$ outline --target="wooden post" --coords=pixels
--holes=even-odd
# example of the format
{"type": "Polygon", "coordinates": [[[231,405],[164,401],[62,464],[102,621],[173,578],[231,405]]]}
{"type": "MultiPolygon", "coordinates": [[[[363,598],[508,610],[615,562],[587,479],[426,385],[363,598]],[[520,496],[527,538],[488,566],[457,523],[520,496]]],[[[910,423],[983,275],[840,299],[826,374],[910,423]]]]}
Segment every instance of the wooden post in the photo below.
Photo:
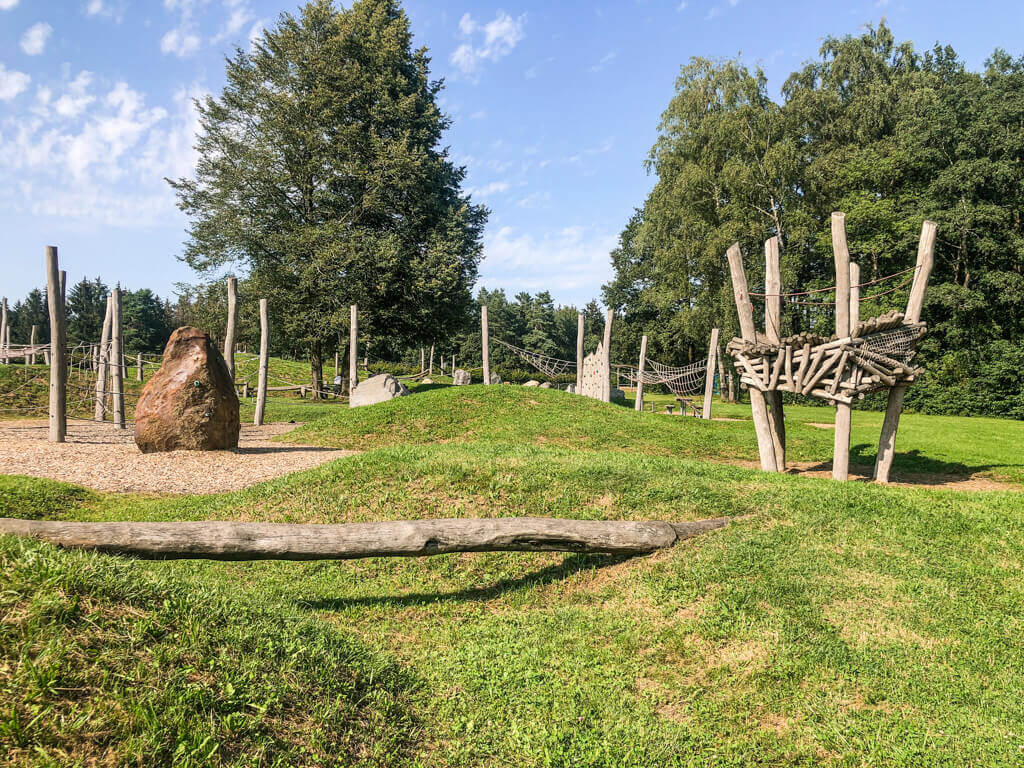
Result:
{"type": "MultiPolygon", "coordinates": [[[[235,368],[234,361],[236,328],[237,318],[237,277],[228,277],[227,282],[227,322],[224,345],[224,356],[232,382],[234,379],[235,368]]],[[[139,380],[142,381],[141,374],[139,380]]]]}
{"type": "Polygon", "coordinates": [[[610,391],[607,390],[610,385],[610,375],[611,371],[610,362],[610,346],[612,325],[614,317],[614,309],[607,309],[606,316],[603,339],[604,353],[604,377],[605,383],[601,390],[609,392],[604,402],[610,402],[610,391]]]}
{"type": "Polygon", "coordinates": [[[456,356],[453,354],[451,358],[451,365],[450,372],[451,370],[451,375],[454,377],[456,356]]]}
{"type": "Polygon", "coordinates": [[[34,324],[31,326],[30,339],[30,346],[33,350],[30,354],[30,365],[35,365],[37,361],[35,350],[34,352],[37,343],[38,329],[38,325],[34,324]]]}
{"type": "MultiPolygon", "coordinates": [[[[937,224],[926,220],[923,224],[919,244],[915,273],[904,317],[904,323],[919,323],[926,289],[934,261],[934,247],[937,229],[937,224]]],[[[899,385],[890,389],[887,407],[879,442],[874,473],[874,480],[883,484],[888,482],[894,456],[895,440],[907,387],[906,385],[899,385]]]]}
{"type": "Polygon", "coordinates": [[[110,370],[110,338],[112,315],[112,296],[108,294],[107,299],[105,316],[102,328],[99,350],[99,360],[97,366],[97,376],[95,388],[94,420],[100,422],[105,420],[106,411],[108,371],[110,370]]]}
{"type": "Polygon", "coordinates": [[[357,347],[358,341],[358,309],[355,303],[350,306],[350,329],[349,352],[349,392],[352,393],[357,385],[358,381],[358,351],[357,347]]]}
{"type": "Polygon", "coordinates": [[[646,354],[648,339],[647,335],[642,335],[641,348],[638,369],[638,378],[635,399],[635,411],[642,411],[643,405],[643,382],[645,367],[646,354]]]}
{"type": "Polygon", "coordinates": [[[260,346],[258,376],[258,386],[257,399],[254,416],[254,425],[263,426],[266,399],[269,357],[269,320],[267,299],[260,299],[259,305],[260,319],[260,346]]]}
{"type": "Polygon", "coordinates": [[[339,372],[340,354],[337,349],[334,356],[334,379],[337,379],[339,372]]]}
{"type": "MultiPolygon", "coordinates": [[[[851,332],[851,316],[850,312],[851,296],[851,267],[845,225],[845,215],[840,212],[833,212],[831,217],[832,241],[836,274],[835,313],[837,337],[842,338],[849,337],[851,332]]],[[[852,414],[851,404],[836,403],[832,478],[839,481],[848,481],[850,437],[852,414]]],[[[841,380],[843,371],[839,370],[834,375],[841,380]]]]}
{"type": "MultiPolygon", "coordinates": [[[[781,287],[780,242],[777,236],[765,241],[765,314],[765,333],[769,342],[778,344],[781,336],[781,287]]],[[[785,456],[786,444],[785,421],[781,391],[774,390],[764,393],[771,437],[776,459],[776,465],[779,471],[784,471],[786,464],[785,456]]]]}
{"type": "Polygon", "coordinates": [[[577,327],[576,358],[576,393],[580,394],[582,390],[583,378],[584,337],[584,317],[583,313],[579,313],[577,327]]]}
{"type": "Polygon", "coordinates": [[[65,341],[66,336],[65,321],[65,308],[61,298],[60,273],[58,267],[58,249],[54,246],[47,246],[46,253],[47,293],[50,324],[50,373],[49,396],[49,426],[48,441],[53,442],[65,442],[66,434],[66,377],[67,373],[65,341]]]}
{"type": "Polygon", "coordinates": [[[121,322],[121,294],[119,285],[114,287],[111,296],[111,341],[113,366],[110,386],[113,400],[114,422],[118,428],[125,429],[125,418],[123,377],[124,373],[123,362],[123,348],[121,322]]]}
{"type": "Polygon", "coordinates": [[[422,345],[420,349],[421,355],[421,365],[420,372],[422,373],[426,371],[425,350],[422,345]]]}
{"type": "MultiPolygon", "coordinates": [[[[734,298],[737,309],[742,339],[753,341],[756,335],[752,311],[742,259],[742,253],[738,243],[734,243],[727,252],[734,292],[734,298]]],[[[749,392],[762,469],[766,471],[778,471],[778,468],[764,394],[752,387],[749,392]]]]}
{"type": "MultiPolygon", "coordinates": [[[[488,311],[487,306],[481,306],[482,353],[483,380],[485,385],[490,385],[491,381],[490,376],[489,345],[489,334],[488,311]]],[[[422,367],[422,357],[423,351],[421,347],[421,369],[422,367]]]]}
{"type": "Polygon", "coordinates": [[[716,356],[719,381],[719,390],[720,400],[723,402],[727,402],[728,400],[724,362],[722,357],[720,345],[716,346],[716,356]]]}
{"type": "Polygon", "coordinates": [[[718,341],[720,332],[718,328],[713,328],[711,334],[709,345],[705,377],[704,399],[702,405],[702,418],[705,420],[711,420],[711,414],[715,368],[718,348],[718,341]]]}
{"type": "MultiPolygon", "coordinates": [[[[6,343],[8,323],[8,305],[7,298],[3,297],[0,301],[0,352],[6,353],[6,343]]],[[[8,361],[5,353],[2,357],[2,363],[6,365],[8,361]]]]}
{"type": "Polygon", "coordinates": [[[137,354],[137,381],[143,382],[144,378],[143,369],[144,364],[143,357],[141,352],[137,354]]]}
{"type": "Polygon", "coordinates": [[[430,349],[429,366],[428,372],[430,376],[433,374],[434,358],[435,346],[432,342],[430,349]]]}

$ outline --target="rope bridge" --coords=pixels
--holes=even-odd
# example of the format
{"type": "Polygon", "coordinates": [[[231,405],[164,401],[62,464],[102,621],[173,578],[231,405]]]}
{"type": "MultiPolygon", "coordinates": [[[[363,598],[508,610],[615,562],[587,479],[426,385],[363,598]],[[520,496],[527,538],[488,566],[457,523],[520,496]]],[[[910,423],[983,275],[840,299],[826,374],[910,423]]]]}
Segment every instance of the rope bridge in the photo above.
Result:
{"type": "Polygon", "coordinates": [[[576,362],[557,358],[529,351],[498,339],[493,339],[494,342],[506,348],[543,373],[552,378],[571,370],[576,370],[576,362]]]}
{"type": "Polygon", "coordinates": [[[645,386],[652,385],[664,385],[676,396],[692,395],[700,393],[704,390],[707,365],[706,361],[700,361],[683,366],[667,366],[647,358],[645,364],[651,367],[641,372],[633,366],[616,365],[619,373],[631,383],[635,385],[642,381],[645,386]]]}

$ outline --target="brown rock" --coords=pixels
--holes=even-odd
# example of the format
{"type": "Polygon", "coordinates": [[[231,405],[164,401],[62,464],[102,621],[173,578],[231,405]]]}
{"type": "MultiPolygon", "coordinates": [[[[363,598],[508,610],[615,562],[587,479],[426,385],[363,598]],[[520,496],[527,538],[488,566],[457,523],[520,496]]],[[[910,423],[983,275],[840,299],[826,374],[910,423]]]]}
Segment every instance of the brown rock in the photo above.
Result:
{"type": "Polygon", "coordinates": [[[239,402],[225,360],[207,334],[197,328],[187,326],[174,330],[165,349],[162,366],[144,387],[135,413],[135,442],[143,453],[162,452],[177,450],[212,450],[237,448],[239,433],[239,402]]]}

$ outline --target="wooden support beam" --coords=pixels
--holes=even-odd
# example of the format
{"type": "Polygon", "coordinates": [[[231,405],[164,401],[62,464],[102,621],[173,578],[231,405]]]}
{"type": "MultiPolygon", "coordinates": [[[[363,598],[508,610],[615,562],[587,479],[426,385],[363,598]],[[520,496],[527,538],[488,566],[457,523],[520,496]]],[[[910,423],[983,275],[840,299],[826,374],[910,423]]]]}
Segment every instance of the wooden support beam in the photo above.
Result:
{"type": "MultiPolygon", "coordinates": [[[[919,322],[927,285],[934,264],[934,248],[938,226],[933,222],[926,220],[923,224],[920,239],[915,272],[904,318],[905,324],[914,324],[919,322]]],[[[890,388],[888,403],[879,441],[873,480],[882,483],[888,482],[895,451],[895,441],[907,386],[903,384],[890,388]]]]}
{"type": "Polygon", "coordinates": [[[29,358],[29,365],[35,365],[37,360],[36,353],[38,330],[38,325],[34,323],[31,327],[30,336],[30,345],[32,349],[29,358]]]}
{"type": "Polygon", "coordinates": [[[111,368],[110,385],[113,407],[113,420],[118,429],[126,428],[124,396],[124,365],[122,331],[122,318],[121,291],[119,286],[115,286],[111,293],[111,358],[113,363],[111,368]]]}
{"type": "Polygon", "coordinates": [[[0,533],[34,537],[62,547],[156,559],[283,560],[357,559],[366,557],[425,556],[459,552],[510,551],[558,551],[631,555],[644,554],[676,545],[679,541],[728,525],[728,517],[678,523],[618,521],[592,521],[543,518],[444,519],[337,524],[285,524],[207,521],[167,522],[114,522],[104,523],[45,521],[0,518],[0,533]]]}
{"type": "MultiPolygon", "coordinates": [[[[489,339],[488,306],[481,306],[481,313],[482,349],[482,362],[483,384],[490,385],[491,381],[490,376],[489,339]]],[[[422,367],[422,348],[421,350],[421,369],[422,367]]]]}
{"type": "Polygon", "coordinates": [[[638,378],[635,399],[635,411],[641,411],[643,407],[643,380],[645,369],[646,354],[648,339],[647,335],[642,335],[641,348],[638,366],[638,378]]]}
{"type": "Polygon", "coordinates": [[[704,397],[702,405],[702,417],[705,421],[711,419],[714,378],[716,358],[718,351],[718,343],[720,330],[717,328],[713,328],[710,336],[707,361],[705,373],[704,397]]]}
{"type": "Polygon", "coordinates": [[[66,380],[67,372],[66,349],[66,317],[61,288],[61,275],[58,264],[58,249],[54,246],[46,246],[47,299],[50,323],[50,368],[48,417],[49,423],[48,438],[49,442],[65,442],[66,434],[66,380]]]}
{"type": "Polygon", "coordinates": [[[106,312],[102,328],[97,367],[97,377],[95,387],[94,420],[100,422],[104,421],[106,417],[107,389],[110,367],[110,339],[112,316],[112,296],[108,294],[106,302],[106,312]]]}
{"type": "MultiPolygon", "coordinates": [[[[845,215],[840,212],[833,212],[831,217],[832,239],[836,277],[835,312],[836,310],[836,334],[841,338],[850,336],[852,331],[850,311],[851,293],[850,259],[845,226],[845,215]]],[[[836,404],[832,477],[836,480],[845,482],[848,478],[851,413],[851,406],[844,404],[836,404]]],[[[837,382],[841,373],[837,373],[835,381],[837,382]]]]}
{"type": "Polygon", "coordinates": [[[577,320],[576,362],[576,393],[581,395],[583,383],[584,334],[584,314],[579,312],[577,320]]]}
{"type": "Polygon", "coordinates": [[[143,382],[144,378],[143,368],[144,366],[143,356],[141,352],[137,354],[137,382],[143,382]]]}
{"type": "Polygon", "coordinates": [[[350,394],[356,388],[358,381],[358,308],[355,303],[350,306],[350,329],[349,352],[349,390],[350,394]]]}
{"type": "MultiPolygon", "coordinates": [[[[727,254],[734,291],[734,298],[737,309],[742,339],[752,341],[756,340],[756,332],[741,252],[738,242],[728,248],[727,254]]],[[[779,471],[768,418],[766,402],[763,393],[751,388],[750,393],[752,414],[757,438],[762,469],[766,471],[779,471]]]]}
{"type": "Polygon", "coordinates": [[[263,426],[266,400],[269,359],[269,316],[267,299],[260,299],[259,304],[260,328],[260,345],[258,371],[258,386],[254,417],[254,425],[263,426]]]}
{"type": "Polygon", "coordinates": [[[8,302],[6,297],[0,298],[0,352],[5,353],[0,356],[0,362],[6,366],[9,362],[6,353],[7,352],[8,322],[8,302]]]}
{"type": "Polygon", "coordinates": [[[227,319],[224,346],[224,357],[230,375],[233,382],[235,372],[234,357],[237,315],[237,277],[227,277],[227,319]]]}

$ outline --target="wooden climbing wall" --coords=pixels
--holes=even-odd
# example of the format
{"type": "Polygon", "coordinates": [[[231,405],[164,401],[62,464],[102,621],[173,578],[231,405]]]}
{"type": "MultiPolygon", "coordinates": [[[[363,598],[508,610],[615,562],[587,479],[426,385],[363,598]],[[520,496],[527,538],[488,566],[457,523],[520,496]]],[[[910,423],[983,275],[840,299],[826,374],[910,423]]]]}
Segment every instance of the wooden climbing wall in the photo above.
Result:
{"type": "Polygon", "coordinates": [[[605,402],[610,402],[610,385],[608,352],[603,343],[599,343],[597,350],[592,354],[587,356],[583,359],[581,394],[605,402]]]}

